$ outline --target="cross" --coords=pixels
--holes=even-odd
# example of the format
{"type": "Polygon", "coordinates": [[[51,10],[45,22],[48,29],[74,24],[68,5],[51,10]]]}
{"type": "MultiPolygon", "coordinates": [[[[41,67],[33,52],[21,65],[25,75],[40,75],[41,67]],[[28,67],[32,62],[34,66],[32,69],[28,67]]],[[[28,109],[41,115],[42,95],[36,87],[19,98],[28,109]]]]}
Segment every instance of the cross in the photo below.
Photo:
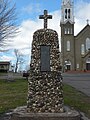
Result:
{"type": "Polygon", "coordinates": [[[87,21],[87,25],[89,25],[89,19],[85,20],[87,21]]]}
{"type": "Polygon", "coordinates": [[[52,15],[48,15],[48,11],[46,10],[44,10],[44,15],[40,15],[39,18],[40,19],[44,19],[44,29],[47,29],[47,21],[48,19],[52,19],[52,15]]]}

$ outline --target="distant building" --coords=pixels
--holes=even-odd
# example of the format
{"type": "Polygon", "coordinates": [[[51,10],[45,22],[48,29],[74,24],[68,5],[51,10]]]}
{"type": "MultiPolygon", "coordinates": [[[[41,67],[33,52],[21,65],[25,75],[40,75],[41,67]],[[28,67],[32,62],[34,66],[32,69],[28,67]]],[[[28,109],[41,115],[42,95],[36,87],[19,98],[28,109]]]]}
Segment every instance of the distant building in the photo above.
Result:
{"type": "Polygon", "coordinates": [[[60,25],[61,27],[61,46],[62,62],[63,70],[88,70],[86,71],[90,70],[90,26],[88,22],[88,21],[87,19],[87,24],[75,37],[74,34],[74,26],[75,22],[74,21],[73,4],[73,0],[61,0],[63,1],[62,4],[62,16],[60,25]]]}
{"type": "Polygon", "coordinates": [[[6,62],[2,61],[1,63],[0,61],[0,72],[8,72],[10,67],[10,62],[6,62]]]}

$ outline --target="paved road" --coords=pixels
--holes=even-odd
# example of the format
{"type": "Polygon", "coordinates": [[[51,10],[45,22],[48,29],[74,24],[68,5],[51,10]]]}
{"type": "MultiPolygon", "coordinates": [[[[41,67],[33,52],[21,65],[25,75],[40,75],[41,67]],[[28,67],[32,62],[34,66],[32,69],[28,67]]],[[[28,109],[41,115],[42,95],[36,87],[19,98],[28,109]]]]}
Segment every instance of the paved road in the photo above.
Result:
{"type": "Polygon", "coordinates": [[[80,91],[84,93],[85,94],[90,97],[90,73],[63,73],[63,82],[68,84],[80,91]]]}

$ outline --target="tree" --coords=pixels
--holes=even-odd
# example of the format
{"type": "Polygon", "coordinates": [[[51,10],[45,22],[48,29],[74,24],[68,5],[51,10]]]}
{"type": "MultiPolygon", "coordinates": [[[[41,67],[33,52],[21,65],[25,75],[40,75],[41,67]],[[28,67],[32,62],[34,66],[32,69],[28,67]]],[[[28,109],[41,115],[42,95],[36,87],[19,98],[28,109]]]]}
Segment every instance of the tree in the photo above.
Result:
{"type": "Polygon", "coordinates": [[[19,65],[24,63],[25,62],[23,56],[18,49],[15,49],[14,51],[16,58],[15,70],[15,74],[17,72],[19,65]]]}
{"type": "Polygon", "coordinates": [[[16,25],[16,12],[15,14],[16,10],[15,4],[12,5],[10,0],[0,0],[0,46],[2,46],[6,45],[6,41],[11,39],[10,38],[12,39],[12,37],[14,37],[18,31],[17,32],[18,28],[16,25]]]}

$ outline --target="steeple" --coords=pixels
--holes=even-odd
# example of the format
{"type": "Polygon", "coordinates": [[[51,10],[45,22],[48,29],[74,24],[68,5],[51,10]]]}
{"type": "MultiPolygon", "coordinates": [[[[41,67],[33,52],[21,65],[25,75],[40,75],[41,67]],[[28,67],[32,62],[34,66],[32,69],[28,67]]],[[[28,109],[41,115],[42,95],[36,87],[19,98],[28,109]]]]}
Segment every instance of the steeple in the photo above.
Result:
{"type": "Polygon", "coordinates": [[[74,23],[74,19],[73,6],[73,0],[62,0],[62,11],[61,24],[64,24],[68,21],[73,24],[74,23]]]}

